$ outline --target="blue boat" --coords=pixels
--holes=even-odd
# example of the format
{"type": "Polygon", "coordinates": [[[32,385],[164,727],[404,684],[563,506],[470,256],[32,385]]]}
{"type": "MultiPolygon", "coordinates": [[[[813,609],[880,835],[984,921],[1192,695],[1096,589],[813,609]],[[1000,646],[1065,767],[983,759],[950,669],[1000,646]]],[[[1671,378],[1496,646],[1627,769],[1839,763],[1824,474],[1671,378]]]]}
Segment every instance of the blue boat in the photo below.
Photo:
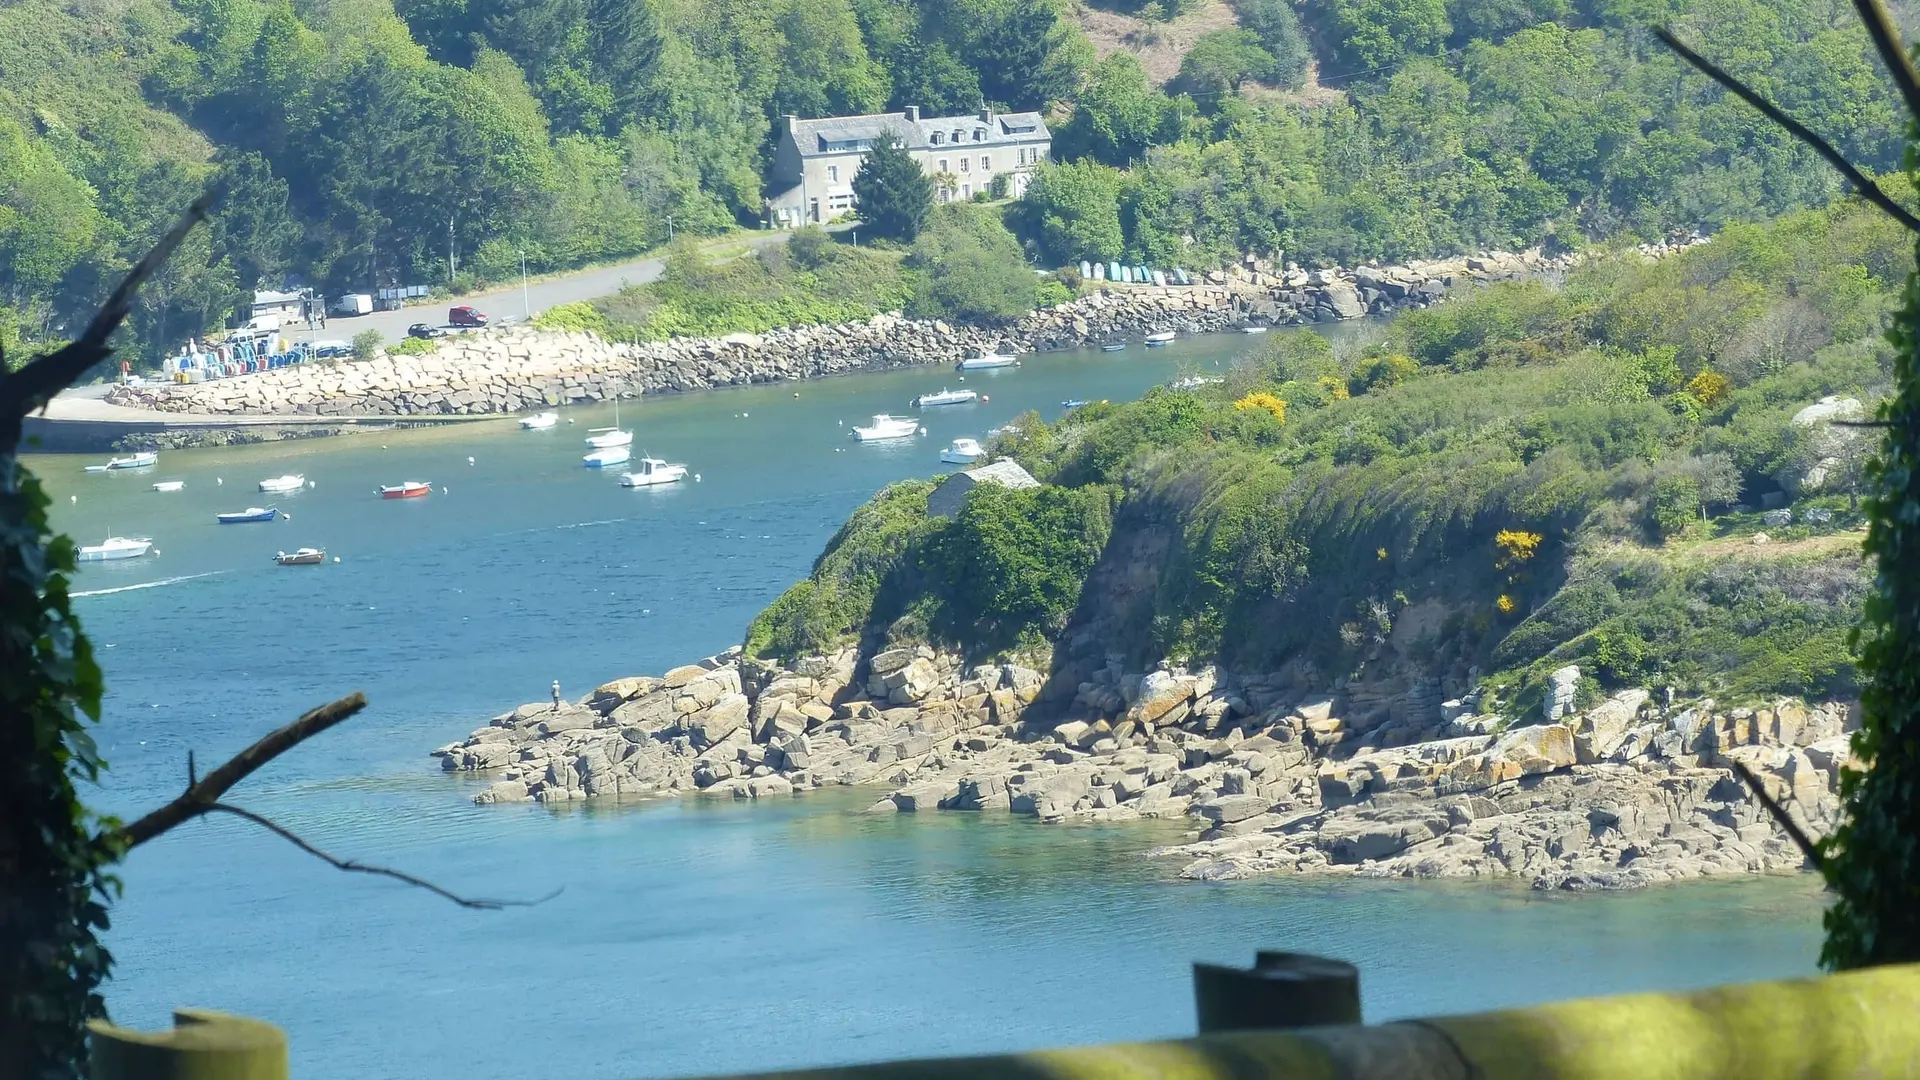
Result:
{"type": "Polygon", "coordinates": [[[1107,280],[1111,282],[1122,282],[1122,269],[1120,265],[1117,261],[1110,261],[1107,265],[1107,280]]]}
{"type": "Polygon", "coordinates": [[[1065,409],[1070,410],[1082,407],[1087,404],[1084,400],[1074,399],[1061,401],[1061,406],[1065,409]]]}
{"type": "Polygon", "coordinates": [[[280,514],[276,507],[263,508],[251,507],[245,511],[217,514],[216,518],[219,524],[230,524],[274,521],[280,514]]]}

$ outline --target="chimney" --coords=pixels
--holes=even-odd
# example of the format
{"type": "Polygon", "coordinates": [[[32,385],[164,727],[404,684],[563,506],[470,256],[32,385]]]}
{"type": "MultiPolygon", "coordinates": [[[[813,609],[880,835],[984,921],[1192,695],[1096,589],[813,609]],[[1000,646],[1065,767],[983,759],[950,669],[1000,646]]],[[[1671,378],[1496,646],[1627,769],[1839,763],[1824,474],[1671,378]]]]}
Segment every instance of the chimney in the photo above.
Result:
{"type": "Polygon", "coordinates": [[[989,123],[993,121],[995,114],[993,108],[989,107],[983,107],[979,114],[982,121],[989,123]]]}
{"type": "Polygon", "coordinates": [[[797,114],[789,113],[785,115],[788,132],[796,131],[798,118],[797,114]]]}
{"type": "Polygon", "coordinates": [[[917,123],[920,119],[920,111],[918,105],[909,105],[905,107],[905,116],[906,120],[913,123],[917,123]]]}

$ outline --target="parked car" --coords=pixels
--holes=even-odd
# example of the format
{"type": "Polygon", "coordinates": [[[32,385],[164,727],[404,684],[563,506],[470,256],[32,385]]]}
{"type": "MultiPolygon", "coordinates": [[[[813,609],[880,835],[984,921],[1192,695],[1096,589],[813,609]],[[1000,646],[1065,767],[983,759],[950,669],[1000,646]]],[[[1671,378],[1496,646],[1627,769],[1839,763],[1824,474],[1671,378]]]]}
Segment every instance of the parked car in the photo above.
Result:
{"type": "Polygon", "coordinates": [[[488,316],[470,306],[461,305],[452,307],[449,312],[448,322],[452,327],[485,327],[488,323],[488,316]]]}
{"type": "Polygon", "coordinates": [[[423,323],[415,323],[409,327],[407,333],[409,337],[429,340],[446,336],[447,331],[442,328],[423,323]]]}

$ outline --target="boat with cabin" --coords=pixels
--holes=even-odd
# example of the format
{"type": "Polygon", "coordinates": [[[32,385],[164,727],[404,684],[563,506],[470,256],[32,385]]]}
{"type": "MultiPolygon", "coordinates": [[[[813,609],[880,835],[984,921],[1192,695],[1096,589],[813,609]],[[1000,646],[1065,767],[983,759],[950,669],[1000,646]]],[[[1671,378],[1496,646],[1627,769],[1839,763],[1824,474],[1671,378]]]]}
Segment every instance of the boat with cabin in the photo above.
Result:
{"type": "Polygon", "coordinates": [[[528,417],[524,417],[519,420],[519,426],[526,430],[543,430],[551,428],[557,424],[558,416],[556,412],[546,411],[528,417]]]}
{"type": "Polygon", "coordinates": [[[152,485],[153,490],[159,492],[176,492],[182,490],[184,486],[184,480],[170,480],[166,481],[157,482],[152,485]]]}
{"type": "Polygon", "coordinates": [[[302,490],[307,482],[303,474],[287,474],[282,476],[266,479],[259,481],[258,488],[261,492],[272,493],[290,493],[302,490]]]}
{"type": "Polygon", "coordinates": [[[150,467],[157,464],[157,452],[143,451],[128,456],[112,458],[106,464],[85,466],[85,472],[99,472],[120,471],[150,467]]]}
{"type": "MultiPolygon", "coordinates": [[[[597,450],[602,450],[629,446],[633,438],[632,432],[619,428],[619,403],[616,397],[614,425],[608,428],[590,429],[590,434],[585,440],[586,444],[597,450]]],[[[623,456],[617,461],[606,462],[606,464],[615,464],[626,461],[627,457],[623,456]]]]}
{"type": "Polygon", "coordinates": [[[964,359],[958,364],[958,370],[971,370],[994,369],[1018,365],[1018,360],[1016,356],[1008,354],[989,353],[978,356],[964,359]]]}
{"type": "Polygon", "coordinates": [[[275,521],[281,514],[276,507],[261,508],[251,507],[244,511],[215,514],[219,524],[231,524],[275,521]]]}
{"type": "Polygon", "coordinates": [[[688,474],[686,466],[648,457],[642,457],[639,470],[623,473],[620,478],[620,485],[631,488],[670,484],[683,480],[688,474]]]}
{"type": "Polygon", "coordinates": [[[940,459],[943,463],[958,464],[973,464],[985,456],[985,452],[980,443],[971,438],[960,438],[953,440],[949,447],[941,452],[940,459]]]}
{"type": "Polygon", "coordinates": [[[83,546],[78,549],[77,561],[82,562],[109,561],[140,557],[148,553],[152,546],[152,538],[109,537],[100,544],[83,546]]]}
{"type": "Polygon", "coordinates": [[[385,485],[376,490],[383,499],[405,499],[423,497],[431,493],[432,487],[430,482],[406,481],[396,485],[385,485]]]}
{"type": "Polygon", "coordinates": [[[318,565],[325,561],[325,549],[302,547],[291,553],[277,552],[273,559],[276,564],[283,566],[318,565]]]}
{"type": "Polygon", "coordinates": [[[911,437],[920,432],[918,421],[913,418],[898,418],[885,414],[878,414],[872,417],[872,423],[867,426],[855,426],[852,430],[853,437],[859,441],[878,441],[911,437]]]}
{"type": "Polygon", "coordinates": [[[626,463],[631,457],[630,447],[626,445],[613,445],[594,450],[583,456],[583,464],[590,468],[602,468],[626,463]]]}
{"type": "Polygon", "coordinates": [[[923,394],[913,399],[912,404],[920,408],[973,403],[979,399],[979,394],[972,389],[952,390],[944,388],[937,393],[923,394]]]}

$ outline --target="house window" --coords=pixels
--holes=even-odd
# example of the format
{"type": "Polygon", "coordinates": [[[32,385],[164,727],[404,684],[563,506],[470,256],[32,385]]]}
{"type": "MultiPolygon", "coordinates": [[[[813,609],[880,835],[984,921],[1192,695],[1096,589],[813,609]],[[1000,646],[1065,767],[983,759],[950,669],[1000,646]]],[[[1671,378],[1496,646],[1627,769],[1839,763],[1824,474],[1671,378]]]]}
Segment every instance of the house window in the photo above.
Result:
{"type": "Polygon", "coordinates": [[[933,145],[941,145],[943,141],[943,136],[941,132],[935,131],[930,135],[930,143],[933,145]]]}
{"type": "Polygon", "coordinates": [[[969,158],[962,157],[959,163],[960,168],[959,171],[963,174],[969,172],[971,163],[969,158]]]}
{"type": "Polygon", "coordinates": [[[972,192],[970,184],[963,184],[961,190],[961,194],[963,198],[970,198],[972,192]]]}
{"type": "Polygon", "coordinates": [[[990,155],[982,155],[980,158],[980,169],[984,172],[990,172],[992,167],[990,155]]]}
{"type": "Polygon", "coordinates": [[[984,128],[980,128],[974,130],[973,139],[976,142],[983,142],[986,137],[986,132],[984,128]]]}
{"type": "Polygon", "coordinates": [[[939,159],[938,171],[944,173],[949,172],[949,159],[939,159]]]}
{"type": "Polygon", "coordinates": [[[963,141],[963,131],[956,129],[951,134],[952,141],[955,143],[959,143],[963,141]]]}
{"type": "Polygon", "coordinates": [[[837,183],[839,178],[837,165],[829,165],[827,169],[827,175],[829,183],[837,183]]]}
{"type": "Polygon", "coordinates": [[[854,200],[851,194],[844,193],[829,196],[828,205],[830,211],[845,211],[851,209],[854,204],[854,200]]]}
{"type": "Polygon", "coordinates": [[[820,222],[820,207],[818,198],[809,200],[810,204],[810,214],[808,220],[815,222],[820,222]]]}

